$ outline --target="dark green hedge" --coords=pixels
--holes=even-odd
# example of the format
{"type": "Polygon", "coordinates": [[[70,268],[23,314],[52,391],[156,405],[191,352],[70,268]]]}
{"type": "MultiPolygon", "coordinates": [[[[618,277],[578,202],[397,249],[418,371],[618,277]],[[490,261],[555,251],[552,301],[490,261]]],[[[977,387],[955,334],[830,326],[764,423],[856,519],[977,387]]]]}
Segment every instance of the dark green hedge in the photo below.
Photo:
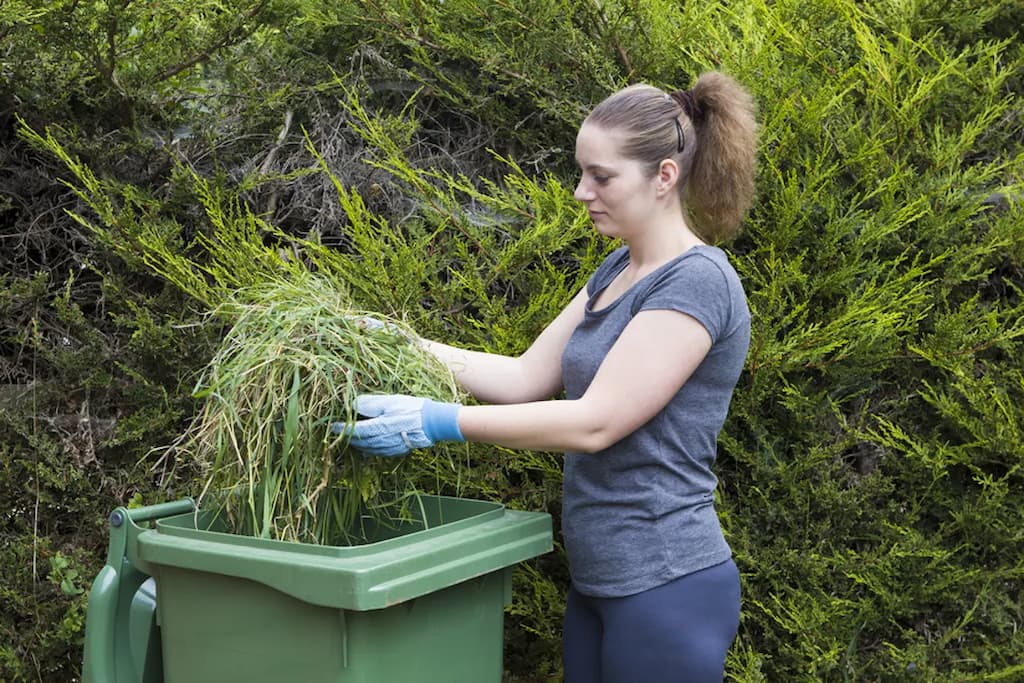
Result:
{"type": "MultiPolygon", "coordinates": [[[[9,45],[0,97],[0,436],[0,681],[69,681],[79,674],[86,591],[105,554],[105,514],[116,505],[154,502],[195,491],[188,470],[166,482],[151,449],[169,443],[195,409],[189,390],[222,331],[203,320],[211,301],[183,274],[214,266],[213,286],[232,286],[274,267],[231,258],[247,248],[308,259],[349,287],[367,308],[403,315],[425,335],[510,354],[522,350],[606,253],[572,199],[574,128],[590,106],[620,85],[639,80],[682,87],[706,69],[723,69],[750,86],[759,104],[762,129],[758,201],[742,235],[727,246],[745,282],[754,316],[754,340],[721,442],[719,508],[743,576],[745,612],[727,670],[733,681],[1024,681],[1022,618],[1024,483],[1024,56],[1018,31],[1024,12],[1014,3],[764,2],[739,3],[371,0],[313,4],[304,0],[93,4],[24,1],[0,5],[0,31],[9,45]]],[[[565,558],[557,551],[518,570],[505,650],[509,681],[556,681],[565,558]]],[[[559,456],[474,447],[469,479],[430,485],[558,515],[559,456]]]]}

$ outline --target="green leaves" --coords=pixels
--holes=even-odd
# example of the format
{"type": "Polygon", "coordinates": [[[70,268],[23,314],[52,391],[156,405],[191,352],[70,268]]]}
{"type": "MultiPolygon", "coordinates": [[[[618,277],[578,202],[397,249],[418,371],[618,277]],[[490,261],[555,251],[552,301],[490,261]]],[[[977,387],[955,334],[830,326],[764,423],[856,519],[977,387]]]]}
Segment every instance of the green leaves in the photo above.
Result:
{"type": "Polygon", "coordinates": [[[50,565],[51,569],[49,577],[50,581],[58,585],[63,593],[67,596],[74,596],[82,594],[85,591],[79,585],[81,578],[77,569],[73,568],[69,560],[58,551],[50,559],[50,565]]]}
{"type": "MultiPolygon", "coordinates": [[[[324,446],[322,417],[343,407],[327,403],[312,416],[302,407],[329,384],[349,391],[343,365],[398,383],[394,358],[374,346],[332,339],[329,311],[357,309],[393,315],[423,335],[483,350],[519,354],[577,290],[612,244],[597,237],[573,197],[575,127],[592,105],[621,84],[640,81],[685,88],[703,69],[724,69],[754,90],[762,126],[757,203],[741,235],[728,248],[744,282],[754,315],[752,348],[720,440],[718,508],[744,578],[744,623],[728,664],[732,681],[1015,680],[1020,674],[1024,547],[1021,536],[1024,243],[1021,10],[1014,3],[762,0],[742,3],[525,0],[361,0],[324,2],[193,4],[4,4],[10,68],[35,154],[21,169],[59,164],[60,195],[25,212],[21,226],[69,226],[77,275],[17,272],[0,279],[12,389],[0,392],[5,409],[33,378],[33,362],[69,379],[61,385],[32,384],[45,404],[105,405],[117,425],[87,470],[70,466],[85,434],[53,429],[32,410],[4,435],[17,450],[4,491],[31,509],[20,482],[35,478],[43,508],[99,519],[103,500],[131,495],[144,475],[122,471],[192,406],[190,367],[205,364],[231,326],[274,287],[296,307],[272,315],[305,321],[282,347],[259,336],[255,323],[239,346],[265,344],[266,357],[338,356],[338,347],[363,349],[340,365],[307,359],[267,371],[251,401],[275,412],[256,429],[225,430],[206,444],[257,484],[248,508],[254,525],[292,525],[275,511],[275,497],[317,522],[351,515],[359,497],[326,500],[316,489],[324,470],[297,471],[295,453],[324,446]],[[55,330],[72,331],[87,353],[73,358],[55,330]],[[338,299],[306,298],[287,284],[333,290],[338,299]],[[247,463],[248,438],[267,444],[265,461],[247,463]],[[32,448],[41,455],[39,471],[21,467],[32,448]],[[74,119],[43,127],[53,111],[74,119]]],[[[471,446],[415,475],[422,485],[558,512],[560,457],[471,446]]],[[[511,677],[524,682],[557,677],[564,557],[557,553],[516,576],[511,677]]],[[[365,500],[383,494],[393,474],[362,476],[347,451],[335,463],[365,500]]],[[[20,264],[59,253],[32,232],[16,245],[20,264]]],[[[212,406],[231,382],[209,375],[201,387],[212,406]]],[[[28,203],[26,191],[1,204],[6,217],[28,203]]],[[[224,423],[242,424],[246,411],[224,409],[224,423]]]]}

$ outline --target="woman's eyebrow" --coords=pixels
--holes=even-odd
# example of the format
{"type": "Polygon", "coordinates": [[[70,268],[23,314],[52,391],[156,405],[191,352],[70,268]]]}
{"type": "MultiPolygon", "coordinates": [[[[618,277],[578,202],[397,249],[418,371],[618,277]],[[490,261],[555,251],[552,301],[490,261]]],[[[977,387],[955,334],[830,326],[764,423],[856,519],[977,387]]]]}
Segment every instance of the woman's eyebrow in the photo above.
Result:
{"type": "Polygon", "coordinates": [[[590,164],[586,165],[580,164],[579,159],[576,160],[577,166],[579,166],[584,170],[592,172],[600,172],[609,173],[613,170],[609,167],[607,167],[600,164],[590,164]]]}

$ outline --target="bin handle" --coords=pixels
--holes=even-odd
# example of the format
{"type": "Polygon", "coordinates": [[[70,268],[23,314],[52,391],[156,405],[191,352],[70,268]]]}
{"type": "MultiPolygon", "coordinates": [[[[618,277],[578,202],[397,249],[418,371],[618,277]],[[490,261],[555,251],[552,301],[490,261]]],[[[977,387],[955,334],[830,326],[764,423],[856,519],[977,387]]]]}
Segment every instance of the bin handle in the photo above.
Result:
{"type": "Polygon", "coordinates": [[[179,500],[151,505],[138,508],[130,508],[118,507],[111,515],[111,525],[118,527],[125,522],[124,518],[126,513],[128,519],[135,523],[147,522],[165,517],[195,511],[196,505],[192,498],[184,498],[179,500]]]}
{"type": "Polygon", "coordinates": [[[117,507],[110,515],[109,541],[107,563],[100,571],[91,587],[86,612],[86,624],[83,655],[83,683],[109,683],[113,681],[135,683],[134,670],[118,670],[124,665],[117,655],[114,642],[124,633],[125,625],[119,621],[127,618],[129,606],[120,601],[130,600],[143,580],[143,572],[132,565],[126,555],[130,541],[143,531],[137,524],[193,511],[198,507],[190,497],[138,508],[117,507]]]}

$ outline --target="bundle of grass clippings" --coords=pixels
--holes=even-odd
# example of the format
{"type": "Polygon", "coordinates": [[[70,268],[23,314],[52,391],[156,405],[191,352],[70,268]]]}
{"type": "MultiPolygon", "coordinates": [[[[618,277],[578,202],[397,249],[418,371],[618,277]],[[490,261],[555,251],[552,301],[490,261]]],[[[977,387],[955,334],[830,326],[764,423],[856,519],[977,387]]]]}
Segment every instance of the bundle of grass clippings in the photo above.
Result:
{"type": "Polygon", "coordinates": [[[413,482],[425,467],[455,467],[458,461],[442,446],[408,459],[366,458],[329,432],[331,422],[355,420],[354,399],[360,393],[405,393],[449,401],[458,399],[458,389],[448,369],[413,342],[397,320],[383,329],[370,329],[339,288],[321,276],[311,274],[288,281],[273,281],[237,292],[217,313],[233,324],[196,388],[196,394],[205,400],[200,413],[175,447],[200,463],[207,475],[199,505],[216,510],[232,532],[273,539],[333,545],[359,542],[356,522],[368,514],[393,515],[404,499],[413,499],[413,482]]]}

